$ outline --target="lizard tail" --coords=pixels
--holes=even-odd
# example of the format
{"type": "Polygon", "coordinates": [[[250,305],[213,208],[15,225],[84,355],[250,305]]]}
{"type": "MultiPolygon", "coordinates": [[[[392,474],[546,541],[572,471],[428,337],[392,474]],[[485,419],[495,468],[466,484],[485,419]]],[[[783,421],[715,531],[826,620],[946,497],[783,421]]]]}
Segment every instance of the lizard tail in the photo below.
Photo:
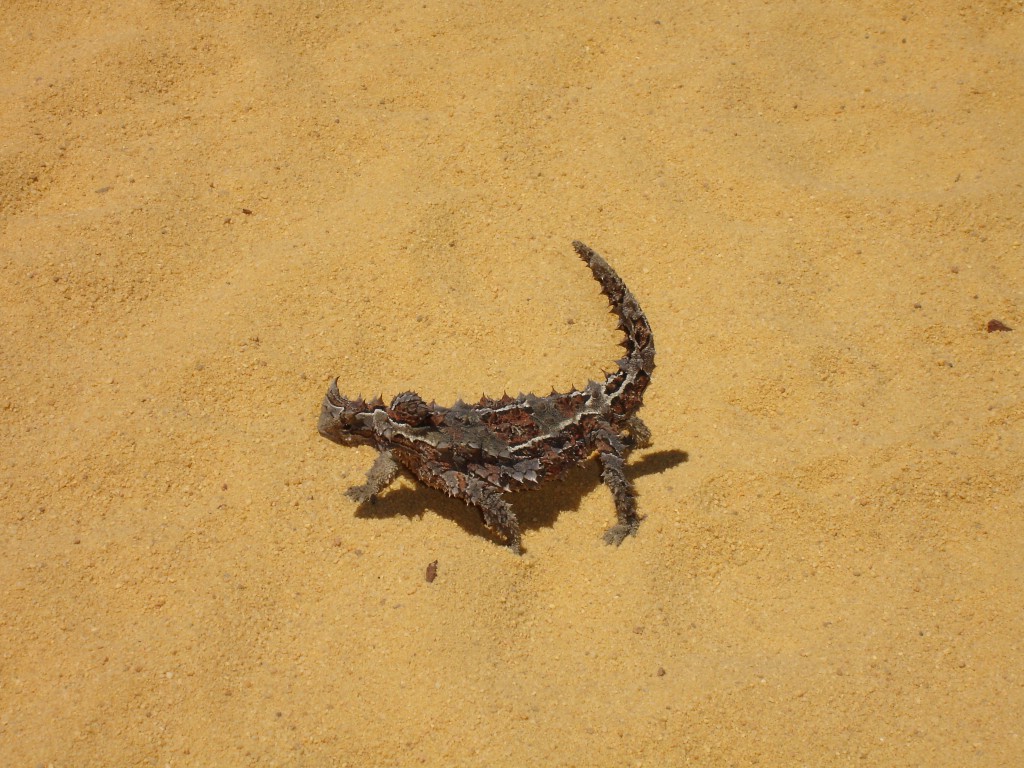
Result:
{"type": "Polygon", "coordinates": [[[602,287],[602,291],[609,299],[613,311],[620,319],[619,327],[625,334],[623,345],[628,353],[622,363],[642,370],[648,374],[653,373],[655,350],[651,328],[638,302],[612,267],[595,251],[579,241],[574,241],[573,245],[577,253],[587,264],[602,287]]]}
{"type": "Polygon", "coordinates": [[[612,267],[598,254],[580,241],[574,241],[573,246],[577,253],[589,267],[610,302],[612,310],[619,318],[619,327],[626,336],[622,343],[626,350],[626,356],[618,362],[618,370],[610,374],[605,383],[605,391],[615,399],[620,400],[616,409],[620,414],[631,414],[638,408],[655,366],[655,350],[652,332],[647,319],[638,302],[612,267]]]}

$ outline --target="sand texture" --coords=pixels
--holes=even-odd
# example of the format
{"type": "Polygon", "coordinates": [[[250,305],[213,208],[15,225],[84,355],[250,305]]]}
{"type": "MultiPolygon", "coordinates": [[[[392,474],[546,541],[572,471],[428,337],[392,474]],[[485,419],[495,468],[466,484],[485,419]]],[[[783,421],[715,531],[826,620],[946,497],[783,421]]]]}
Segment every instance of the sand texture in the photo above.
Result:
{"type": "Polygon", "coordinates": [[[7,1],[0,26],[0,766],[852,766],[1024,766],[1024,6],[1016,0],[914,3],[606,3],[48,2],[7,1]],[[524,526],[524,556],[513,557],[463,504],[402,478],[366,510],[343,496],[373,463],[372,449],[334,446],[315,432],[320,403],[332,376],[350,396],[414,390],[438,402],[583,385],[620,356],[614,316],[570,244],[579,238],[603,254],[637,295],[653,326],[658,366],[642,412],[655,441],[628,461],[646,521],[620,549],[601,542],[615,510],[593,460],[539,491],[511,498],[524,526]]]}

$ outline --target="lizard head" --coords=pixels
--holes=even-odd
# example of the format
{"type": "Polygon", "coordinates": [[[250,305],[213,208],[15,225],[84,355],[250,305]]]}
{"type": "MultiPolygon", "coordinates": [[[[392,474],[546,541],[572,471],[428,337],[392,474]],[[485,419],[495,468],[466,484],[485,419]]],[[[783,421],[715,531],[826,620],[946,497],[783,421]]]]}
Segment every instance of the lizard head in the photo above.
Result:
{"type": "Polygon", "coordinates": [[[331,384],[323,402],[318,423],[318,431],[322,436],[339,444],[348,446],[373,444],[373,431],[370,415],[376,408],[384,406],[382,402],[376,401],[367,404],[361,397],[355,400],[348,400],[339,393],[336,378],[331,384]]]}

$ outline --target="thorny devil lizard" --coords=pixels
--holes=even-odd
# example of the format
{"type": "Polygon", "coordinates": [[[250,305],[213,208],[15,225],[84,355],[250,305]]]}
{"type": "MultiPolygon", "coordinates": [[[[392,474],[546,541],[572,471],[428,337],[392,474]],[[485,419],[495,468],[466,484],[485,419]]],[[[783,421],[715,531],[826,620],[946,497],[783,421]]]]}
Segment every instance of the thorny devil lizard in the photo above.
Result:
{"type": "Polygon", "coordinates": [[[543,481],[561,475],[596,452],[603,471],[601,476],[613,494],[618,520],[604,535],[606,543],[618,545],[629,535],[635,535],[641,519],[637,512],[635,491],[624,471],[624,457],[631,448],[649,445],[650,431],[637,415],[653,371],[655,351],[651,328],[636,299],[606,260],[578,240],[573,246],[600,284],[625,335],[622,345],[627,352],[603,383],[591,381],[582,389],[540,397],[531,394],[495,399],[484,397],[472,406],[459,401],[449,408],[427,403],[414,391],[399,393],[388,406],[379,397],[370,402],[345,399],[333,380],[322,405],[318,428],[321,435],[342,445],[371,445],[380,452],[363,485],[350,488],[346,494],[358,503],[369,502],[394,479],[403,466],[419,481],[477,508],[485,525],[500,532],[513,552],[520,554],[521,536],[517,518],[502,493],[538,488],[543,481]]]}

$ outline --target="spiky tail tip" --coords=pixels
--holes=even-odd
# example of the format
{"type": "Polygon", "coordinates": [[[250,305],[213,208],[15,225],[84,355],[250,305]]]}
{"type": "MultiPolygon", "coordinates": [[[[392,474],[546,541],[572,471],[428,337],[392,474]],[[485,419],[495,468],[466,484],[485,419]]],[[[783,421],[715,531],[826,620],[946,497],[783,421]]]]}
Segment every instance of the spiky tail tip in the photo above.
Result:
{"type": "Polygon", "coordinates": [[[598,253],[580,241],[574,241],[573,246],[577,253],[590,269],[610,302],[612,310],[620,319],[619,327],[625,334],[626,361],[649,375],[653,372],[655,351],[652,332],[646,317],[635,298],[615,271],[598,253]]]}

